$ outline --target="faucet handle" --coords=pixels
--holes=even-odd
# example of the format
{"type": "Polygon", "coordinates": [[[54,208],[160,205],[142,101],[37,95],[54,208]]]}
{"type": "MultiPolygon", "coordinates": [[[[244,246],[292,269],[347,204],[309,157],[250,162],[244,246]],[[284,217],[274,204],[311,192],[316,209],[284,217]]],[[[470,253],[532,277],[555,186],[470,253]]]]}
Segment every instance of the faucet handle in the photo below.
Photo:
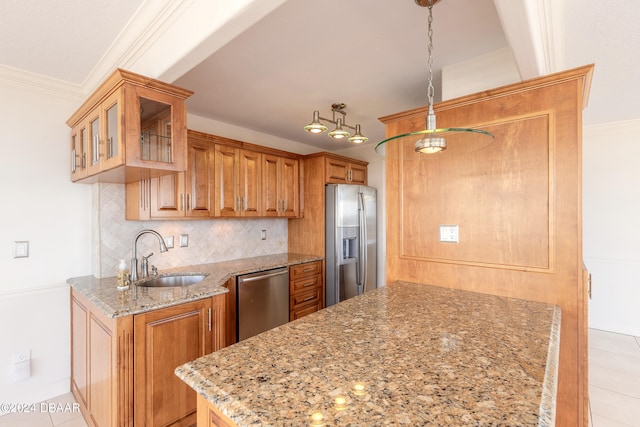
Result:
{"type": "Polygon", "coordinates": [[[148,257],[149,258],[155,254],[152,252],[150,253],[146,256],[141,257],[144,259],[142,260],[148,261],[148,257]]]}
{"type": "Polygon", "coordinates": [[[158,270],[156,266],[155,265],[151,265],[151,275],[155,277],[156,276],[158,275],[158,270]]]}

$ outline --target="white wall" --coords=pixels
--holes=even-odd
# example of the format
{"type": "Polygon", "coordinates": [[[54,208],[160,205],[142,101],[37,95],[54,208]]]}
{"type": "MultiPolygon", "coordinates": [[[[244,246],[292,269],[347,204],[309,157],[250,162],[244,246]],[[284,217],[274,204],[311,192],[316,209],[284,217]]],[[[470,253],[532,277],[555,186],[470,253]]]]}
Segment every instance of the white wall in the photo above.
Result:
{"type": "Polygon", "coordinates": [[[73,276],[90,274],[91,256],[91,194],[89,186],[73,185],[69,179],[69,130],[65,122],[82,101],[78,98],[35,86],[28,86],[0,79],[0,116],[2,120],[2,135],[0,144],[3,154],[3,163],[0,173],[2,207],[0,225],[0,322],[0,402],[27,402],[51,397],[69,391],[69,300],[66,279],[73,276]],[[32,377],[19,383],[11,382],[10,373],[13,352],[31,349],[32,365],[32,377]],[[13,241],[28,240],[30,244],[29,258],[13,259],[13,241]]]}
{"type": "Polygon", "coordinates": [[[592,299],[589,304],[589,327],[631,335],[640,336],[640,170],[639,166],[640,148],[637,137],[640,132],[640,119],[631,121],[612,123],[584,128],[583,137],[583,241],[584,261],[592,276],[592,299]]]}

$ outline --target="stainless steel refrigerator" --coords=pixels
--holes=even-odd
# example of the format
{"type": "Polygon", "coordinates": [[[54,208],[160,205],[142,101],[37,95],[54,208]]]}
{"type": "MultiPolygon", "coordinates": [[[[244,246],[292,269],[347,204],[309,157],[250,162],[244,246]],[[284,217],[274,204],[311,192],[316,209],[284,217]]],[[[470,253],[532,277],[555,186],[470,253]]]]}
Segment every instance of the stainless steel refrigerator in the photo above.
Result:
{"type": "Polygon", "coordinates": [[[325,189],[326,193],[326,273],[325,284],[326,306],[330,306],[344,300],[361,294],[376,287],[377,256],[376,199],[376,189],[372,187],[346,184],[328,184],[325,189]]]}

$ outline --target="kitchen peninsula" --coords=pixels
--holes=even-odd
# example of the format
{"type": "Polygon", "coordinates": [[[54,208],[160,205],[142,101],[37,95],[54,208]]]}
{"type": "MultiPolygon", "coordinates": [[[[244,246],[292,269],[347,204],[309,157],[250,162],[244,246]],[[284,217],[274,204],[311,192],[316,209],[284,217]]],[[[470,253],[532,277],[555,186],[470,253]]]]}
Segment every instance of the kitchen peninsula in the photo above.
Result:
{"type": "Polygon", "coordinates": [[[554,425],[561,309],[555,305],[406,282],[395,282],[180,366],[175,373],[198,393],[198,426],[271,426],[416,425],[554,425]]]}

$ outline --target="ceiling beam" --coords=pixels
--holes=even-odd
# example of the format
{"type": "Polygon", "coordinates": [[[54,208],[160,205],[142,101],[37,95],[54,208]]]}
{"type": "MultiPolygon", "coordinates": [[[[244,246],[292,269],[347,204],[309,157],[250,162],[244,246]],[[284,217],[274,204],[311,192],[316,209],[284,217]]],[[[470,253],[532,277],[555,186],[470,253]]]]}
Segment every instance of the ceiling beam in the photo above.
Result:
{"type": "Polygon", "coordinates": [[[564,68],[564,45],[562,24],[563,20],[563,2],[556,0],[493,0],[507,39],[515,58],[520,76],[524,80],[560,71],[564,68]]]}

